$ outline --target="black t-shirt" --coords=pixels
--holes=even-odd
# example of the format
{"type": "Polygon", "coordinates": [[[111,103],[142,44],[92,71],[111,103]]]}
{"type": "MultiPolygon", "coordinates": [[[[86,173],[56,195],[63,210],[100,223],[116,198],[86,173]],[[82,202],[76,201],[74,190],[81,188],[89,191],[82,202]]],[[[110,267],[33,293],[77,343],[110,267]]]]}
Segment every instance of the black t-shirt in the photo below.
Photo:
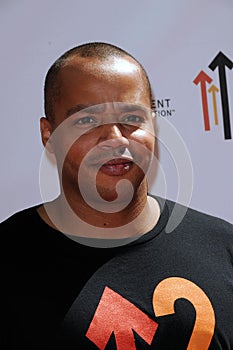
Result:
{"type": "Polygon", "coordinates": [[[35,207],[26,209],[12,216],[0,224],[1,244],[1,326],[0,345],[2,349],[62,349],[66,350],[77,349],[129,350],[148,349],[168,350],[173,349],[233,350],[233,226],[223,220],[189,209],[181,223],[171,232],[167,233],[165,228],[172,211],[174,203],[167,200],[163,208],[159,222],[154,229],[133,242],[113,248],[97,248],[76,242],[45,224],[38,214],[35,207]]]}

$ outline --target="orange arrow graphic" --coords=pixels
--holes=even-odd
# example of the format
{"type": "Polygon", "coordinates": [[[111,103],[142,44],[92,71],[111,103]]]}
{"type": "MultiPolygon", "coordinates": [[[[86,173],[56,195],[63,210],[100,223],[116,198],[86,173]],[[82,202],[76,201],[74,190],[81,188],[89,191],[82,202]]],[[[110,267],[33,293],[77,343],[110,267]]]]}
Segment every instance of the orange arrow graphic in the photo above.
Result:
{"type": "Polygon", "coordinates": [[[211,303],[207,295],[196,285],[192,282],[183,278],[177,277],[170,277],[160,282],[158,286],[155,289],[153,295],[153,307],[156,316],[162,316],[175,313],[174,305],[176,300],[184,298],[190,301],[194,307],[196,312],[196,318],[191,337],[188,345],[187,350],[208,350],[214,333],[215,325],[215,314],[211,303]]]}
{"type": "Polygon", "coordinates": [[[209,116],[208,105],[206,87],[206,82],[209,83],[213,82],[212,81],[212,77],[211,79],[204,71],[200,71],[200,72],[194,80],[194,84],[198,85],[200,82],[202,100],[202,104],[204,121],[204,127],[206,131],[210,130],[209,116]]]}
{"type": "Polygon", "coordinates": [[[215,125],[218,125],[219,124],[218,119],[217,105],[216,94],[217,92],[218,94],[219,90],[213,83],[208,90],[208,92],[212,94],[213,109],[214,113],[214,119],[215,125]]]}
{"type": "Polygon", "coordinates": [[[118,350],[136,350],[133,331],[137,332],[150,346],[158,326],[156,322],[152,320],[144,313],[133,304],[106,286],[100,301],[86,335],[99,349],[104,350],[112,333],[114,333],[117,347],[118,350]]]}

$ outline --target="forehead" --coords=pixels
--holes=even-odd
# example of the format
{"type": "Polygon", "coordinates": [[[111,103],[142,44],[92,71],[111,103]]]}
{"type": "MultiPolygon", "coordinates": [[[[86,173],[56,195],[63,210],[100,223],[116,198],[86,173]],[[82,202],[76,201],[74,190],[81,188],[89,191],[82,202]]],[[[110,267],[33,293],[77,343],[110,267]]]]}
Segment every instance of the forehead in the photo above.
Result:
{"type": "Polygon", "coordinates": [[[133,59],[129,58],[115,57],[102,60],[94,58],[87,58],[73,57],[67,61],[60,71],[58,79],[60,95],[55,104],[56,114],[60,114],[67,117],[75,106],[79,105],[88,106],[114,102],[119,102],[139,104],[146,106],[150,105],[150,95],[147,81],[141,68],[133,59]]]}
{"type": "MultiPolygon", "coordinates": [[[[61,69],[59,75],[59,79],[61,87],[70,83],[87,82],[91,79],[93,83],[107,83],[126,80],[130,81],[135,80],[135,83],[147,84],[145,75],[138,63],[134,61],[131,57],[112,57],[101,59],[94,57],[79,57],[75,56],[68,59],[67,61],[61,69]]],[[[82,88],[81,84],[78,88],[82,88]]]]}
{"type": "Polygon", "coordinates": [[[67,68],[72,67],[78,69],[78,68],[82,71],[90,72],[90,71],[98,73],[98,70],[102,70],[106,71],[106,68],[110,73],[110,71],[118,73],[127,73],[135,71],[141,68],[140,67],[139,64],[132,58],[128,56],[111,56],[103,58],[95,57],[88,57],[72,56],[67,58],[63,65],[63,68],[67,68]]]}

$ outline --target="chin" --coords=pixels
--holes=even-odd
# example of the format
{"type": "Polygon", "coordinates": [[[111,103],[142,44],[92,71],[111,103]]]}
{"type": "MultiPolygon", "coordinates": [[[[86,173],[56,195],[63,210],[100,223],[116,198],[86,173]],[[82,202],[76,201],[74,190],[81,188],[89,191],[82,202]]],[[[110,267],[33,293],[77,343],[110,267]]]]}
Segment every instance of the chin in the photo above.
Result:
{"type": "MultiPolygon", "coordinates": [[[[116,204],[123,205],[128,205],[135,196],[135,194],[141,192],[141,189],[145,187],[142,185],[147,183],[143,180],[145,180],[145,177],[141,179],[137,179],[137,181],[132,181],[132,179],[128,179],[124,178],[118,179],[118,182],[115,182],[110,185],[112,186],[104,187],[103,185],[99,185],[99,187],[97,183],[97,191],[100,197],[99,196],[100,201],[103,200],[110,202],[115,202],[116,204]]],[[[107,181],[106,180],[105,185],[107,185],[107,181]]]]}
{"type": "Polygon", "coordinates": [[[106,201],[111,202],[116,201],[127,202],[127,198],[128,199],[132,197],[130,194],[131,192],[127,194],[127,191],[124,192],[124,196],[122,192],[120,196],[118,192],[117,194],[116,188],[113,189],[107,188],[100,187],[102,188],[97,188],[98,194],[100,195],[99,199],[101,200],[102,199],[106,201]]]}
{"type": "Polygon", "coordinates": [[[116,189],[104,188],[102,185],[101,187],[97,187],[97,196],[92,194],[90,194],[89,199],[86,198],[91,206],[96,210],[101,212],[108,213],[116,213],[121,211],[129,205],[132,199],[133,195],[132,190],[130,191],[121,191],[117,193],[116,189]]]}

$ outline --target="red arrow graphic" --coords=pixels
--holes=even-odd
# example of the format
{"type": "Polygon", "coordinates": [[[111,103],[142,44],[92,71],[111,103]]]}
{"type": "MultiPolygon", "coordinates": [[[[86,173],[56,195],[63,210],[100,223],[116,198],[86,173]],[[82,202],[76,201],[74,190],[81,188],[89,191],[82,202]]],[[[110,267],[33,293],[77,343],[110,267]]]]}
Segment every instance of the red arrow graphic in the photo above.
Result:
{"type": "Polygon", "coordinates": [[[86,335],[99,349],[104,350],[112,333],[114,333],[117,347],[118,350],[136,350],[134,338],[133,330],[137,333],[150,345],[152,342],[153,338],[158,326],[156,322],[152,320],[144,313],[134,305],[120,295],[109,288],[107,286],[103,293],[100,301],[86,335]]]}
{"type": "Polygon", "coordinates": [[[210,128],[209,116],[208,105],[206,88],[206,82],[210,84],[212,82],[212,78],[209,77],[204,71],[200,71],[200,72],[194,80],[194,84],[198,85],[200,82],[201,89],[202,103],[204,122],[204,127],[206,131],[211,129],[210,128]]]}

